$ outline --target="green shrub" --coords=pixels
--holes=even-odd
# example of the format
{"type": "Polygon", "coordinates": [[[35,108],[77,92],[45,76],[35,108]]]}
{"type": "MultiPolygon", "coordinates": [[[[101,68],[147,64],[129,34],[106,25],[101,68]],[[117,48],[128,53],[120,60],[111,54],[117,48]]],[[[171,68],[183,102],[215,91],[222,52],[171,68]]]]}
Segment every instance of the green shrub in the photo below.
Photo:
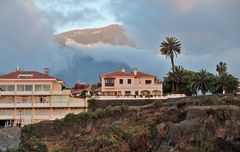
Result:
{"type": "Polygon", "coordinates": [[[19,152],[17,151],[19,150],[10,148],[5,151],[7,152],[19,152]]]}
{"type": "Polygon", "coordinates": [[[70,125],[72,125],[77,122],[77,118],[75,114],[74,113],[70,113],[66,115],[63,120],[65,123],[65,124],[70,125]]]}
{"type": "Polygon", "coordinates": [[[210,97],[205,97],[201,99],[201,103],[204,105],[209,105],[213,104],[213,103],[210,97]]]}
{"type": "Polygon", "coordinates": [[[231,110],[224,108],[217,110],[217,115],[218,119],[222,121],[229,120],[231,117],[231,110]]]}
{"type": "Polygon", "coordinates": [[[22,129],[23,132],[31,134],[34,128],[32,124],[28,125],[25,125],[22,129]]]}
{"type": "Polygon", "coordinates": [[[213,152],[214,150],[213,144],[214,140],[214,135],[213,131],[212,131],[208,128],[205,126],[204,126],[201,128],[196,129],[194,137],[195,137],[194,148],[193,147],[193,152],[213,152]]]}
{"type": "Polygon", "coordinates": [[[102,133],[104,134],[100,134],[97,138],[97,141],[100,146],[100,147],[104,148],[107,147],[111,147],[115,150],[113,151],[120,151],[120,143],[121,145],[120,141],[119,141],[112,136],[111,133],[102,133]]]}
{"type": "Polygon", "coordinates": [[[97,99],[89,99],[88,102],[88,109],[92,109],[94,104],[99,101],[95,100],[97,99]]]}

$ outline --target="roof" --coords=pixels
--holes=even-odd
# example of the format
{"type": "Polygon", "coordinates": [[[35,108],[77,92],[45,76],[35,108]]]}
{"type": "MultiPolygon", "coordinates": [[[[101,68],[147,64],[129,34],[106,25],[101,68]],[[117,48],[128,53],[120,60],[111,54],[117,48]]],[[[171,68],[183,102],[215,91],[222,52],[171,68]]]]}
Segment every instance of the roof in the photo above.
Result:
{"type": "Polygon", "coordinates": [[[57,81],[57,78],[38,72],[32,71],[14,71],[16,72],[12,72],[5,75],[0,76],[0,79],[56,79],[57,81]],[[32,77],[28,78],[30,77],[26,78],[19,78],[19,75],[32,75],[32,77]]]}
{"type": "MultiPolygon", "coordinates": [[[[116,71],[114,72],[103,74],[100,76],[109,77],[124,76],[128,76],[133,77],[135,76],[134,75],[134,72],[128,72],[116,71]]],[[[141,72],[138,71],[137,74],[137,76],[134,77],[136,77],[155,77],[157,76],[153,75],[141,72]]]]}
{"type": "MultiPolygon", "coordinates": [[[[155,77],[157,76],[153,75],[141,72],[138,71],[137,73],[137,77],[155,77]]],[[[130,72],[132,76],[133,75],[134,77],[134,72],[130,72]]]]}
{"type": "Polygon", "coordinates": [[[130,73],[126,72],[118,71],[113,72],[100,75],[102,76],[106,76],[108,77],[115,76],[132,76],[130,73]]]}

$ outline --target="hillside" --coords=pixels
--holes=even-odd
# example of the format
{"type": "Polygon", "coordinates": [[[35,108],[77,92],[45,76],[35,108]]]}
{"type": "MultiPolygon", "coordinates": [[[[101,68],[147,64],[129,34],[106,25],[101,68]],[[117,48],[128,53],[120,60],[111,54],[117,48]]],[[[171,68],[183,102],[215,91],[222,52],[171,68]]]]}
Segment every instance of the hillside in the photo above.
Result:
{"type": "Polygon", "coordinates": [[[134,47],[135,45],[134,41],[128,36],[125,30],[121,25],[114,24],[105,27],[89,29],[85,29],[68,31],[63,33],[56,34],[54,38],[55,41],[64,46],[68,40],[74,41],[75,42],[79,44],[86,45],[91,45],[99,43],[114,45],[127,46],[134,47]]]}
{"type": "Polygon", "coordinates": [[[210,97],[212,96],[193,97],[178,99],[171,99],[160,101],[160,100],[148,105],[142,106],[127,106],[125,105],[112,107],[110,106],[104,109],[98,109],[95,111],[90,111],[77,115],[70,114],[61,120],[44,122],[24,127],[22,131],[21,142],[21,149],[24,151],[82,151],[80,152],[89,151],[95,152],[114,151],[125,151],[123,152],[134,151],[143,152],[150,151],[173,152],[191,152],[214,151],[219,152],[221,151],[236,152],[240,150],[240,96],[232,95],[210,97]]]}

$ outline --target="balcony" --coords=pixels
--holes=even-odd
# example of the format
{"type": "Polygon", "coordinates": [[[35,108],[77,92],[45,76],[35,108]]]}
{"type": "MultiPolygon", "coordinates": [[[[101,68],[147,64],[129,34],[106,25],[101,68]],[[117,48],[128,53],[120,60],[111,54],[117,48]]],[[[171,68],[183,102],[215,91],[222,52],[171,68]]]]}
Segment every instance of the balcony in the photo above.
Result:
{"type": "Polygon", "coordinates": [[[59,90],[60,91],[0,91],[0,95],[58,95],[67,94],[71,94],[69,93],[68,92],[59,90]]]}

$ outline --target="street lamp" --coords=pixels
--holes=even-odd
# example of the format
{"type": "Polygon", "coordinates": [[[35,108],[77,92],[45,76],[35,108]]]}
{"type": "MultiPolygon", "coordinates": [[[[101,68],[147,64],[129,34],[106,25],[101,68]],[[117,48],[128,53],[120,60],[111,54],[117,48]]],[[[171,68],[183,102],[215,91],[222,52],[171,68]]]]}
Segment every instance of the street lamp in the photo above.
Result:
{"type": "Polygon", "coordinates": [[[21,118],[21,113],[22,111],[20,109],[20,128],[21,126],[21,121],[22,123],[21,118]]]}

